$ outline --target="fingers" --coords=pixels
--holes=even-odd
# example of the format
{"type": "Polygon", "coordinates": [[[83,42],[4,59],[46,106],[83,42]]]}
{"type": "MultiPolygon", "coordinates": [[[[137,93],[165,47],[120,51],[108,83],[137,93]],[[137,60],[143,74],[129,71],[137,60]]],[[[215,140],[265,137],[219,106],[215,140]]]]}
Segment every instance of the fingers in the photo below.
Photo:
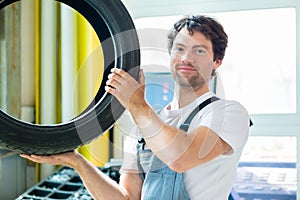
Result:
{"type": "Polygon", "coordinates": [[[116,73],[111,70],[112,71],[111,74],[108,75],[108,79],[110,80],[114,80],[119,83],[121,84],[124,80],[124,76],[122,76],[118,73],[116,73]]]}
{"type": "Polygon", "coordinates": [[[145,80],[145,78],[142,70],[139,71],[140,76],[139,77],[139,81],[138,81],[130,74],[123,70],[118,68],[115,68],[111,69],[111,74],[108,75],[108,79],[106,83],[105,90],[109,93],[115,96],[119,101],[124,103],[127,104],[122,106],[126,107],[130,99],[132,94],[139,88],[144,88],[145,80]]]}
{"type": "Polygon", "coordinates": [[[108,81],[107,79],[105,90],[110,93],[113,93],[115,89],[119,87],[118,86],[122,85],[122,84],[124,81],[124,76],[126,79],[126,72],[122,70],[117,68],[113,68],[112,70],[111,68],[111,74],[108,75],[108,81]]]}
{"type": "Polygon", "coordinates": [[[132,76],[125,71],[121,69],[117,68],[112,68],[111,70],[111,74],[108,75],[108,79],[106,83],[105,90],[110,93],[113,94],[115,94],[117,90],[123,88],[120,86],[123,86],[127,84],[130,79],[134,79],[132,76]]]}
{"type": "Polygon", "coordinates": [[[74,151],[71,151],[59,154],[47,155],[40,155],[26,154],[22,153],[21,152],[20,157],[30,160],[34,162],[40,163],[44,163],[54,165],[61,165],[72,166],[70,167],[75,166],[77,165],[73,163],[75,163],[79,154],[78,155],[77,151],[73,150],[74,151]]]}
{"type": "Polygon", "coordinates": [[[117,68],[112,68],[111,71],[112,73],[116,74],[125,79],[129,77],[127,76],[130,76],[128,73],[121,69],[117,68]]]}
{"type": "MultiPolygon", "coordinates": [[[[108,75],[108,79],[112,79],[117,82],[113,82],[112,84],[123,84],[124,82],[125,81],[129,79],[134,79],[130,74],[123,70],[118,68],[112,68],[111,70],[111,74],[108,75]]],[[[144,84],[145,80],[144,74],[142,69],[140,69],[139,74],[139,82],[140,84],[144,84]]]]}
{"type": "MultiPolygon", "coordinates": [[[[111,88],[115,89],[122,84],[119,83],[121,82],[115,81],[117,80],[110,78],[112,79],[109,79],[107,80],[106,85],[111,87],[111,88]]],[[[109,76],[111,76],[110,74],[109,76]]]]}
{"type": "Polygon", "coordinates": [[[121,69],[116,68],[112,68],[114,69],[111,69],[111,74],[108,75],[108,79],[111,80],[113,80],[113,82],[109,82],[110,84],[114,84],[115,86],[122,85],[126,80],[127,79],[133,78],[128,74],[128,73],[121,69]]]}
{"type": "Polygon", "coordinates": [[[139,74],[139,83],[144,86],[145,84],[145,77],[142,69],[140,69],[139,74]]]}
{"type": "Polygon", "coordinates": [[[31,155],[24,154],[20,154],[20,157],[28,159],[30,156],[31,155]]]}
{"type": "Polygon", "coordinates": [[[22,157],[26,159],[30,160],[34,162],[40,162],[44,160],[46,156],[33,155],[25,154],[20,154],[20,157],[22,157]]]}

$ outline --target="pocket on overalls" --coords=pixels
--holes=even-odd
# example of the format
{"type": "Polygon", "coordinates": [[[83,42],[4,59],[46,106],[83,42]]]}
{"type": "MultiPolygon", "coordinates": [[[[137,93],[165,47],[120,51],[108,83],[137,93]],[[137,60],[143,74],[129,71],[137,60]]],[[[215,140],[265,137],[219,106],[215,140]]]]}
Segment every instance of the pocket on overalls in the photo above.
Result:
{"type": "Polygon", "coordinates": [[[141,177],[144,181],[142,189],[142,200],[189,200],[188,194],[186,190],[182,174],[177,173],[172,170],[157,157],[153,154],[151,150],[149,149],[144,150],[144,145],[143,147],[141,143],[137,145],[138,155],[138,163],[139,169],[141,173],[141,177]]]}
{"type": "Polygon", "coordinates": [[[150,170],[153,159],[153,154],[151,150],[149,149],[145,150],[139,150],[138,153],[138,165],[139,163],[141,173],[148,173],[150,170]]]}
{"type": "Polygon", "coordinates": [[[170,174],[168,173],[164,173],[164,169],[159,169],[161,170],[152,171],[148,172],[144,181],[143,189],[142,190],[142,199],[145,200],[172,200],[173,198],[172,196],[174,188],[175,177],[175,173],[170,174]]]}
{"type": "Polygon", "coordinates": [[[188,193],[185,186],[183,178],[183,174],[172,171],[166,166],[167,167],[154,171],[150,171],[146,176],[143,187],[142,192],[142,200],[190,200],[188,193]]]}
{"type": "Polygon", "coordinates": [[[177,200],[190,200],[187,190],[185,186],[183,175],[182,173],[176,173],[175,179],[175,183],[173,197],[174,200],[176,199],[177,200]]]}
{"type": "Polygon", "coordinates": [[[166,165],[161,161],[152,153],[151,149],[144,149],[145,144],[143,143],[138,143],[137,146],[137,159],[139,169],[141,173],[148,173],[151,169],[151,171],[163,168],[166,165]]]}

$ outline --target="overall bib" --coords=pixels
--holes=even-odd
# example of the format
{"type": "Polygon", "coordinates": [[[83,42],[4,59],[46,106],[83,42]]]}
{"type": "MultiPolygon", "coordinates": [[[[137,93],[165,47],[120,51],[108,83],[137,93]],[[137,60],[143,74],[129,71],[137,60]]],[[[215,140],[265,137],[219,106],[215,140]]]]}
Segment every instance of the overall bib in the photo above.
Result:
{"type": "MultiPolygon", "coordinates": [[[[183,175],[182,173],[179,173],[172,170],[165,164],[155,155],[154,155],[150,149],[144,149],[145,141],[142,137],[138,142],[137,146],[137,150],[138,166],[141,172],[141,176],[144,181],[142,189],[142,200],[190,200],[188,193],[185,186],[183,175]]],[[[183,124],[181,124],[180,129],[187,131],[192,120],[195,115],[203,108],[210,103],[219,99],[216,97],[211,97],[202,103],[195,109],[191,113],[183,124]]]]}

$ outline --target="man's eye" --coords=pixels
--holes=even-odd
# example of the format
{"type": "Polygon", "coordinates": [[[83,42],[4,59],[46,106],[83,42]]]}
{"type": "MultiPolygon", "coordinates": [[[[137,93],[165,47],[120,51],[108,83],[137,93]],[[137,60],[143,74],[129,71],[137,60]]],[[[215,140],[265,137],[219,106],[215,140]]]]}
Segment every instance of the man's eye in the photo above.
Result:
{"type": "Polygon", "coordinates": [[[173,48],[171,53],[174,55],[180,55],[184,52],[184,48],[180,47],[175,47],[173,48]]]}
{"type": "Polygon", "coordinates": [[[203,49],[197,49],[196,48],[195,53],[200,55],[205,54],[206,54],[206,51],[203,49]]]}
{"type": "Polygon", "coordinates": [[[176,53],[177,52],[181,52],[185,50],[181,47],[179,47],[175,48],[176,53]]]}

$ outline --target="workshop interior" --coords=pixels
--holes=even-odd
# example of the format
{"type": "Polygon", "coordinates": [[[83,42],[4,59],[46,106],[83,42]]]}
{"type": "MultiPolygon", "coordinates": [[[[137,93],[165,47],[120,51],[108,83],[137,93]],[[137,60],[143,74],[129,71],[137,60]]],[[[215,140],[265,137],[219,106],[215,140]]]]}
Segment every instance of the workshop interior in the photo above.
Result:
{"type": "Polygon", "coordinates": [[[115,99],[104,91],[107,75],[111,68],[123,66],[137,78],[139,69],[144,69],[146,84],[146,100],[158,114],[174,98],[174,83],[170,72],[167,33],[175,21],[187,14],[203,14],[214,17],[222,24],[229,38],[228,46],[222,65],[217,71],[217,76],[210,81],[210,88],[218,97],[240,101],[249,112],[253,124],[250,128],[250,135],[240,160],[234,185],[229,200],[291,200],[300,199],[300,188],[298,187],[300,159],[300,109],[300,53],[300,0],[161,0],[78,0],[74,1],[62,0],[0,0],[0,196],[1,200],[83,199],[92,200],[75,170],[67,167],[33,163],[20,157],[20,153],[32,153],[47,154],[64,152],[75,148],[113,180],[119,181],[119,172],[123,156],[123,144],[128,132],[134,125],[128,112],[121,107],[115,99]],[[86,135],[86,127],[91,127],[91,135],[86,135]]]}

